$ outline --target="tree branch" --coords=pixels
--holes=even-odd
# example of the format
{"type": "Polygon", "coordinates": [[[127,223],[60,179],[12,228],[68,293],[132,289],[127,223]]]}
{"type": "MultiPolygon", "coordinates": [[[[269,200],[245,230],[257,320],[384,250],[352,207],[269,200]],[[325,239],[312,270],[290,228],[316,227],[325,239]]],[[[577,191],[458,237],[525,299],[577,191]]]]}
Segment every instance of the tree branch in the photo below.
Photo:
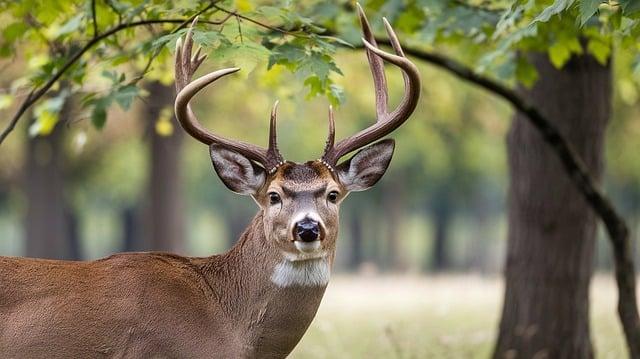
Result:
{"type": "MultiPolygon", "coordinates": [[[[34,88],[30,91],[28,95],[23,101],[16,112],[0,135],[0,146],[8,135],[13,131],[23,114],[51,88],[84,54],[94,46],[103,40],[123,30],[135,27],[158,24],[175,23],[181,24],[173,31],[181,29],[193,20],[197,16],[207,11],[213,7],[216,3],[211,4],[189,18],[183,19],[157,19],[137,21],[128,23],[120,24],[94,37],[73,55],[67,61],[47,82],[38,89],[34,88]]],[[[203,23],[215,25],[220,25],[230,17],[227,17],[220,21],[199,21],[203,23]]]]}
{"type": "Polygon", "coordinates": [[[97,37],[98,35],[98,31],[96,13],[96,1],[94,0],[91,1],[92,13],[93,33],[93,38],[97,37]]]}
{"type": "MultiPolygon", "coordinates": [[[[468,82],[472,83],[502,98],[508,102],[517,110],[526,115],[532,125],[537,129],[544,140],[558,157],[562,164],[567,174],[589,205],[604,223],[614,251],[615,269],[615,276],[618,288],[618,312],[622,324],[631,358],[640,358],[640,319],[638,313],[636,291],[636,276],[629,235],[629,230],[623,218],[616,210],[612,203],[604,194],[589,173],[585,164],[570,144],[558,130],[552,122],[513,90],[487,77],[481,75],[456,60],[440,55],[414,48],[403,46],[405,53],[419,59],[437,66],[468,82]]],[[[387,39],[376,38],[377,43],[391,45],[387,39]]]]}

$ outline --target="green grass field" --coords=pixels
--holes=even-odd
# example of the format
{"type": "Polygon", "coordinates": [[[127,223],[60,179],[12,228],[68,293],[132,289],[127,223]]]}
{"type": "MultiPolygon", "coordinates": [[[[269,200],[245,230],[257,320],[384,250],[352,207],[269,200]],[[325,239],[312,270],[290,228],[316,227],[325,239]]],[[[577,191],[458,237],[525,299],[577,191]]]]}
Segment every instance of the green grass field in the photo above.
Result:
{"type": "MultiPolygon", "coordinates": [[[[299,359],[316,358],[488,358],[491,354],[499,318],[503,287],[500,278],[465,275],[455,276],[448,275],[435,277],[373,277],[337,276],[332,279],[314,322],[290,357],[299,359]]],[[[616,293],[614,284],[608,276],[599,276],[592,282],[591,299],[592,336],[597,358],[625,358],[626,354],[621,330],[616,315],[616,293]]]]}

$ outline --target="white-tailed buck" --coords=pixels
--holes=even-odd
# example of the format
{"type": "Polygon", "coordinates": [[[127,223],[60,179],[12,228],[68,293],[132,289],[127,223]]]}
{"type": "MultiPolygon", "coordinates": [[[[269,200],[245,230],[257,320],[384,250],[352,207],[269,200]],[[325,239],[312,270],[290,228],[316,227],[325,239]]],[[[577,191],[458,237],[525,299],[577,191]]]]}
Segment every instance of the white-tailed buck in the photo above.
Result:
{"type": "Polygon", "coordinates": [[[224,138],[208,131],[199,124],[189,104],[194,95],[214,81],[239,69],[233,68],[215,71],[192,81],[192,76],[206,56],[191,55],[193,42],[190,29],[184,42],[178,41],[175,70],[177,93],[175,109],[178,120],[190,135],[209,146],[215,171],[227,187],[235,192],[251,196],[259,206],[259,211],[233,248],[226,253],[204,258],[185,257],[164,253],[126,253],[91,262],[78,262],[0,257],[0,358],[71,358],[122,357],[143,358],[281,358],[289,354],[302,337],[316,313],[330,276],[338,231],[338,207],[348,193],[368,189],[382,177],[392,157],[394,142],[388,139],[374,143],[404,123],[416,107],[420,90],[419,70],[403,55],[399,42],[389,24],[384,21],[395,55],[378,49],[363,12],[359,9],[367,54],[375,86],[377,123],[335,144],[333,113],[329,110],[329,134],[324,152],[320,159],[303,163],[286,162],[279,152],[276,141],[276,105],[272,110],[268,149],[224,138]],[[397,108],[389,113],[383,59],[399,67],[403,73],[405,84],[404,96],[397,108]],[[342,157],[359,149],[349,160],[337,163],[342,157]]]}

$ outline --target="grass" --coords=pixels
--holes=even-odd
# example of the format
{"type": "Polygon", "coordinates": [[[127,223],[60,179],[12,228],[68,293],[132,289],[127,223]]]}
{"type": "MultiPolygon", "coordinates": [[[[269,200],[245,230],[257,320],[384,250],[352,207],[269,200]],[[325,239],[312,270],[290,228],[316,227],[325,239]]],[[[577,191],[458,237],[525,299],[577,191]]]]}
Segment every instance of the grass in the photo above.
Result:
{"type": "MultiPolygon", "coordinates": [[[[290,357],[293,358],[488,358],[491,354],[498,324],[502,297],[502,283],[499,278],[468,275],[452,276],[448,275],[433,277],[338,277],[332,279],[314,322],[290,357]]],[[[616,297],[615,286],[609,277],[599,276],[594,279],[591,292],[591,310],[592,336],[597,358],[626,358],[624,342],[616,314],[616,297]]]]}

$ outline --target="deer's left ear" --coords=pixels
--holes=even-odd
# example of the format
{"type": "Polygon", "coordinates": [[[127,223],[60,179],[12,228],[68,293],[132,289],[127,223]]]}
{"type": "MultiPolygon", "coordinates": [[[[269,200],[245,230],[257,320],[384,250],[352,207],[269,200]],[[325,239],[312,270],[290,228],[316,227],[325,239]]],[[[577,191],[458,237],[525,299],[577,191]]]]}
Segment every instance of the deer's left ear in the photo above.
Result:
{"type": "Polygon", "coordinates": [[[387,139],[371,145],[357,152],[353,157],[337,166],[336,170],[341,183],[350,191],[363,191],[375,185],[385,172],[391,160],[394,151],[395,141],[391,139],[387,139]]]}
{"type": "Polygon", "coordinates": [[[210,146],[210,153],[214,168],[217,174],[226,186],[234,192],[246,195],[253,195],[257,193],[263,185],[266,179],[265,170],[256,165],[246,157],[239,153],[214,144],[210,146]]]}

